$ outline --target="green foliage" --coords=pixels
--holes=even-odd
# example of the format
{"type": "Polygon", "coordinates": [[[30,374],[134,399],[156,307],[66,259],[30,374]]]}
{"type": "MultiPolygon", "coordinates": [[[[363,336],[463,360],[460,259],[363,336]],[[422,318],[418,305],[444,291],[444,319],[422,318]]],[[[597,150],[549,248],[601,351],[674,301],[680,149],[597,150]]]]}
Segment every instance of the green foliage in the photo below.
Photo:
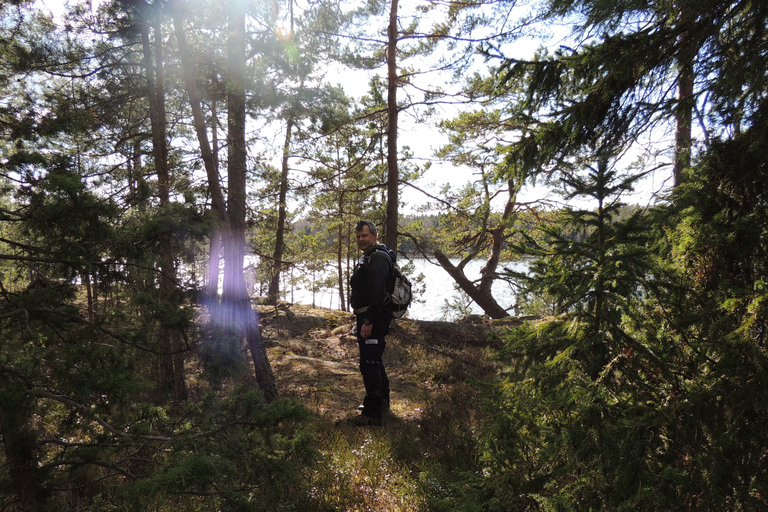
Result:
{"type": "MultiPolygon", "coordinates": [[[[102,464],[108,468],[120,460],[125,448],[116,432],[108,430],[110,422],[126,418],[136,397],[146,389],[146,384],[132,363],[137,352],[120,336],[83,321],[76,308],[68,304],[72,294],[65,287],[38,282],[24,293],[3,295],[3,347],[0,351],[0,394],[17,397],[12,400],[2,399],[0,409],[2,435],[8,441],[26,439],[31,448],[4,455],[14,463],[33,467],[42,496],[60,487],[68,487],[77,481],[89,481],[100,478],[96,469],[102,464]],[[39,286],[49,286],[45,293],[39,293],[39,286]]],[[[11,488],[19,493],[20,480],[14,480],[11,488]]]]}
{"type": "Polygon", "coordinates": [[[764,387],[768,377],[768,352],[765,350],[765,173],[759,162],[766,161],[762,127],[715,146],[676,192],[676,204],[657,207],[646,216],[650,230],[639,231],[636,217],[613,221],[610,213],[616,203],[608,200],[616,191],[602,165],[578,189],[589,190],[597,202],[596,210],[571,211],[564,218],[582,235],[573,240],[561,234],[570,228],[548,229],[542,242],[527,241],[539,258],[533,268],[528,294],[546,292],[557,299],[559,318],[512,329],[499,356],[509,364],[496,386],[488,390],[488,415],[492,418],[483,428],[483,455],[487,470],[451,498],[459,510],[750,510],[764,507],[765,470],[759,464],[766,457],[768,403],[754,392],[764,387]],[[598,299],[601,287],[607,293],[601,303],[598,299]],[[601,197],[597,190],[615,191],[601,197]]]}
{"type": "MultiPolygon", "coordinates": [[[[518,300],[545,298],[555,304],[554,315],[564,315],[563,321],[585,326],[587,338],[597,337],[591,342],[596,348],[604,343],[621,346],[631,343],[621,326],[623,315],[631,314],[637,299],[643,292],[641,285],[649,268],[645,246],[646,237],[639,212],[625,219],[616,219],[624,206],[619,200],[621,193],[630,190],[635,177],[621,177],[615,169],[609,167],[606,161],[601,161],[596,168],[590,168],[584,177],[573,175],[564,179],[568,191],[567,198],[589,199],[595,209],[581,209],[565,208],[558,224],[540,226],[541,235],[538,240],[529,234],[516,251],[536,257],[527,273],[515,276],[524,283],[518,300]]],[[[602,367],[607,361],[598,361],[597,366],[602,367]]]]}
{"type": "MultiPolygon", "coordinates": [[[[206,214],[209,185],[198,180],[198,151],[191,153],[187,98],[177,74],[179,56],[160,2],[148,4],[150,58],[145,62],[135,2],[104,2],[93,19],[82,5],[74,9],[62,30],[23,0],[0,5],[1,124],[0,281],[0,493],[3,509],[20,509],[17,494],[40,501],[27,509],[86,510],[328,510],[390,507],[401,510],[759,510],[767,508],[768,358],[768,249],[765,87],[766,2],[619,2],[568,0],[546,3],[542,17],[578,23],[574,47],[540,52],[530,61],[506,60],[487,77],[472,75],[466,96],[495,95],[484,107],[442,124],[450,142],[437,155],[480,171],[480,179],[433,196],[445,214],[415,219],[413,230],[423,249],[483,257],[494,229],[536,259],[522,291],[529,310],[546,311],[554,318],[510,330],[498,359],[506,368],[486,391],[484,421],[478,421],[476,389],[458,385],[450,394],[436,389],[469,377],[465,369],[424,356],[419,374],[435,397],[417,423],[401,422],[398,435],[328,434],[325,453],[316,453],[312,414],[294,400],[265,401],[253,388],[230,386],[250,368],[228,364],[241,354],[241,340],[225,330],[197,331],[189,290],[197,287],[201,249],[214,224],[206,214]],[[707,139],[700,160],[665,206],[628,214],[617,199],[630,183],[601,161],[581,176],[578,161],[617,153],[682,110],[672,84],[688,56],[696,72],[694,98],[707,139]],[[529,173],[557,171],[569,190],[596,203],[589,207],[504,216],[491,207],[499,193],[514,197],[529,173]],[[169,200],[163,195],[150,137],[147,62],[158,63],[165,56],[166,136],[176,149],[170,155],[169,200]],[[172,401],[158,384],[170,369],[191,384],[191,398],[172,401]],[[519,232],[550,219],[554,222],[521,238],[519,232]]],[[[306,179],[291,181],[306,218],[286,242],[285,258],[301,277],[317,274],[317,286],[337,285],[341,298],[354,247],[348,236],[357,217],[384,221],[386,152],[385,82],[375,77],[359,105],[351,105],[338,88],[327,88],[311,73],[320,55],[337,51],[327,34],[340,32],[341,5],[317,1],[300,13],[267,1],[250,4],[248,108],[265,140],[273,119],[294,121],[292,161],[306,179]],[[332,258],[337,272],[324,274],[332,258]]],[[[470,4],[417,3],[411,19],[402,18],[399,57],[419,57],[444,44],[460,70],[474,61],[454,52],[474,27],[490,33],[498,20],[508,21],[510,2],[492,2],[470,17],[470,4]]],[[[184,20],[212,134],[220,134],[224,93],[225,4],[191,5],[184,20]]],[[[267,146],[252,174],[251,221],[257,253],[272,253],[277,181],[267,146]]],[[[421,88],[419,66],[400,66],[400,82],[414,93],[400,106],[421,121],[444,90],[433,83],[421,88]]],[[[384,45],[360,26],[367,67],[379,66],[384,45]]],[[[494,57],[517,32],[513,29],[482,42],[484,55],[494,57]]],[[[403,148],[401,181],[415,180],[422,170],[403,148]]],[[[385,14],[388,2],[366,2],[367,13],[385,14]]]]}
{"type": "Polygon", "coordinates": [[[455,289],[456,293],[449,298],[443,298],[442,317],[443,320],[452,321],[456,321],[469,316],[472,310],[472,302],[468,295],[460,289],[455,289]]]}
{"type": "Polygon", "coordinates": [[[21,204],[24,209],[16,214],[24,221],[22,234],[26,236],[27,249],[33,247],[32,253],[38,256],[51,258],[55,257],[69,262],[68,267],[82,264],[81,271],[96,259],[113,236],[118,209],[114,202],[103,200],[89,190],[71,158],[63,156],[39,160],[32,154],[22,160],[18,154],[13,166],[22,174],[26,186],[16,189],[14,201],[21,204]]]}
{"type": "Polygon", "coordinates": [[[164,428],[172,428],[174,433],[168,447],[160,457],[158,470],[149,472],[124,490],[144,507],[154,503],[172,507],[176,510],[198,510],[200,500],[208,509],[261,511],[274,510],[288,510],[301,506],[308,497],[308,489],[304,488],[303,470],[317,455],[311,447],[313,436],[308,427],[309,411],[296,401],[282,399],[267,405],[259,392],[238,387],[224,397],[210,393],[198,404],[189,404],[181,417],[183,421],[166,418],[164,428]]]}
{"type": "MultiPolygon", "coordinates": [[[[689,64],[696,71],[695,103],[706,110],[699,116],[706,132],[726,133],[757,122],[758,105],[765,99],[762,89],[766,68],[763,34],[768,11],[756,2],[707,2],[693,7],[686,4],[655,1],[645,3],[569,0],[546,4],[540,13],[541,19],[555,23],[566,22],[573,30],[570,43],[552,52],[542,51],[532,59],[505,58],[497,70],[499,91],[525,89],[525,95],[516,95],[517,102],[508,123],[523,128],[520,140],[506,147],[510,169],[521,169],[534,174],[556,172],[571,165],[574,158],[596,159],[609,148],[613,154],[621,154],[652,128],[662,125],[686,107],[675,96],[676,88],[667,85],[676,81],[680,69],[689,64]]],[[[495,48],[488,48],[488,54],[496,56],[495,48]]]]}
{"type": "Polygon", "coordinates": [[[332,433],[326,442],[328,450],[317,467],[314,478],[317,485],[313,493],[319,510],[326,511],[363,509],[368,510],[404,510],[423,511],[429,509],[419,488],[418,479],[398,459],[396,440],[384,435],[370,434],[364,432],[359,435],[344,435],[332,433]]]}

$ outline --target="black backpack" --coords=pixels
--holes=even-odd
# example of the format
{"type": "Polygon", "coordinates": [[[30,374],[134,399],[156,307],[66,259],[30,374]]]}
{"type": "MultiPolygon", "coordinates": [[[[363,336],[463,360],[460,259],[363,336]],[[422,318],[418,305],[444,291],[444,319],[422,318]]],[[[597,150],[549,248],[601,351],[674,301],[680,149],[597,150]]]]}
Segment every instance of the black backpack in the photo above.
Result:
{"type": "Polygon", "coordinates": [[[387,295],[384,300],[384,309],[396,318],[401,318],[406,312],[412,301],[412,285],[410,281],[400,270],[396,265],[393,258],[390,254],[391,250],[382,246],[377,246],[377,252],[383,252],[389,258],[392,265],[387,284],[387,295]]]}

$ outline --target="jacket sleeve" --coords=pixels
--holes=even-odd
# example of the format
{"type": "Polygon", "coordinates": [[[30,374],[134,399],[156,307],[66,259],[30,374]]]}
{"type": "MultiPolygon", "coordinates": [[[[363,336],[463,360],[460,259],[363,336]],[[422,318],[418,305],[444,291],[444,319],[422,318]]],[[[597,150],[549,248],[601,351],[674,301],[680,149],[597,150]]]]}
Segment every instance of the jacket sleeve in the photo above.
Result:
{"type": "Polygon", "coordinates": [[[372,255],[368,266],[367,279],[368,300],[369,308],[366,316],[372,321],[377,317],[381,317],[385,316],[383,308],[383,304],[386,297],[386,291],[387,281],[389,276],[391,263],[390,258],[385,254],[378,251],[372,255]]]}

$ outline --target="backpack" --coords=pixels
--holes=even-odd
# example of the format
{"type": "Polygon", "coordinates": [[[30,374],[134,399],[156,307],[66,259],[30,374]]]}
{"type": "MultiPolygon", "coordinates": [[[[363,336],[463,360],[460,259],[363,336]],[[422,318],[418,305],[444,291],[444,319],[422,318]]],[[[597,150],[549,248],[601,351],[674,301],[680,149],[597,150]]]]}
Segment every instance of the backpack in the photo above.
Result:
{"type": "Polygon", "coordinates": [[[410,281],[397,267],[393,265],[393,284],[385,301],[385,306],[394,318],[401,318],[405,314],[407,309],[412,301],[412,285],[410,281]]]}
{"type": "Polygon", "coordinates": [[[400,270],[395,264],[394,260],[389,253],[391,250],[383,248],[377,248],[377,252],[382,252],[386,254],[392,264],[391,270],[387,284],[387,295],[384,300],[384,309],[388,312],[395,318],[400,318],[404,316],[413,299],[411,282],[400,270]]]}

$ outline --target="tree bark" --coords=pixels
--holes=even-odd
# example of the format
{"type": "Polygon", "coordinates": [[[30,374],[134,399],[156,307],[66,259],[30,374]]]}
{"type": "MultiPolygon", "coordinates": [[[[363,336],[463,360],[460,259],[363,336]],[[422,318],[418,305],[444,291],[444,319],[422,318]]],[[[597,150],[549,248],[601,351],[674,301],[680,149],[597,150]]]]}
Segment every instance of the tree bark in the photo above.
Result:
{"type": "MultiPolygon", "coordinates": [[[[208,284],[205,294],[204,302],[210,307],[218,302],[219,266],[221,259],[221,234],[219,226],[214,226],[211,230],[210,236],[208,276],[208,284]]],[[[210,121],[212,144],[213,165],[215,169],[215,175],[219,176],[218,139],[218,123],[217,102],[216,98],[212,98],[210,108],[211,112],[210,121]]]]}
{"type": "Polygon", "coordinates": [[[218,301],[219,266],[221,255],[221,237],[218,229],[214,228],[210,234],[209,255],[208,278],[207,287],[205,291],[205,300],[209,305],[218,301]]]}
{"type": "Polygon", "coordinates": [[[90,276],[88,273],[83,273],[82,279],[86,289],[86,294],[87,310],[88,318],[89,322],[94,322],[94,316],[95,318],[94,309],[93,293],[92,290],[90,276]]]}
{"type": "Polygon", "coordinates": [[[196,79],[192,65],[189,49],[183,25],[183,19],[179,0],[172,0],[170,3],[174,26],[174,30],[179,48],[179,55],[182,64],[185,86],[193,116],[193,121],[205,168],[211,197],[212,208],[218,219],[221,236],[225,239],[229,237],[229,221],[216,163],[216,159],[209,142],[205,120],[203,114],[200,97],[197,88],[196,79]]]}
{"type": "Polygon", "coordinates": [[[508,199],[501,219],[497,226],[490,230],[491,236],[491,241],[488,260],[481,270],[481,280],[478,287],[481,292],[490,294],[493,283],[495,281],[498,266],[503,246],[506,239],[506,231],[508,226],[515,211],[515,204],[517,191],[513,180],[508,180],[507,184],[508,192],[508,199]]]}
{"type": "Polygon", "coordinates": [[[504,318],[510,315],[496,301],[491,294],[489,290],[481,290],[472,283],[466,276],[462,268],[455,266],[446,255],[439,248],[434,254],[439,263],[454,280],[464,292],[468,294],[471,299],[489,316],[494,319],[504,318]]]}
{"type": "Polygon", "coordinates": [[[447,255],[438,249],[434,254],[440,264],[456,282],[463,291],[489,316],[494,319],[508,317],[509,313],[492,297],[492,286],[497,277],[497,271],[504,242],[506,238],[506,231],[515,212],[517,189],[514,180],[508,180],[507,184],[508,192],[508,199],[502,217],[497,226],[489,230],[491,235],[491,241],[488,259],[480,272],[481,276],[479,282],[475,284],[467,278],[461,265],[457,266],[452,263],[447,255]]]}
{"type": "Polygon", "coordinates": [[[348,311],[345,290],[345,284],[343,268],[342,266],[343,262],[343,243],[345,236],[343,223],[340,222],[338,226],[337,235],[337,251],[336,255],[337,259],[337,278],[340,304],[339,308],[343,311],[348,311]]]}
{"type": "MultiPolygon", "coordinates": [[[[229,0],[228,70],[230,75],[228,98],[228,141],[229,153],[228,172],[229,200],[225,203],[217,169],[215,155],[211,149],[183,25],[183,18],[179,0],[171,0],[171,10],[183,69],[185,85],[193,115],[194,124],[206,171],[213,209],[219,221],[219,234],[224,249],[225,269],[222,301],[212,313],[213,320],[235,329],[239,334],[233,338],[242,341],[244,337],[253,357],[257,381],[267,400],[274,400],[277,396],[275,380],[261,338],[257,319],[247,294],[243,272],[245,227],[245,93],[244,84],[245,62],[245,4],[238,0],[229,0]],[[231,216],[237,217],[232,222],[231,216]]],[[[238,353],[234,349],[230,354],[238,353]]]]}
{"type": "MultiPolygon", "coordinates": [[[[24,407],[17,403],[11,404],[0,404],[0,436],[4,441],[5,457],[4,465],[8,470],[20,500],[20,509],[24,512],[37,512],[45,509],[46,495],[41,484],[43,480],[38,471],[38,462],[35,455],[36,443],[32,433],[27,431],[26,424],[29,420],[24,407]]],[[[11,386],[1,374],[0,378],[5,382],[0,382],[0,387],[11,386]]],[[[17,402],[23,400],[19,395],[17,402]]]]}
{"type": "Polygon", "coordinates": [[[246,170],[247,166],[245,136],[246,128],[245,63],[245,3],[240,0],[228,1],[229,12],[228,63],[228,157],[228,209],[230,224],[230,237],[225,242],[225,263],[224,286],[222,297],[224,307],[232,307],[232,325],[241,325],[255,366],[255,375],[259,386],[268,401],[274,400],[277,396],[276,384],[260,332],[257,316],[251,305],[246,288],[244,276],[244,266],[246,223],[246,170]]]}
{"type": "Polygon", "coordinates": [[[245,136],[246,127],[245,62],[245,12],[243,2],[239,0],[228,0],[229,14],[227,100],[227,137],[228,163],[227,183],[228,187],[227,208],[230,224],[230,238],[225,241],[225,265],[223,297],[226,302],[233,303],[240,299],[245,292],[245,284],[243,276],[246,228],[246,170],[247,166],[245,136]]]}
{"type": "Polygon", "coordinates": [[[691,17],[690,8],[685,2],[681,2],[680,20],[685,28],[683,33],[678,40],[678,100],[675,113],[676,128],[675,133],[675,147],[673,176],[675,188],[681,184],[684,169],[690,166],[691,162],[692,138],[692,125],[694,105],[694,62],[697,51],[688,32],[690,24],[688,23],[691,17]]]}
{"type": "MultiPolygon", "coordinates": [[[[211,242],[211,252],[209,262],[210,267],[215,264],[215,268],[209,267],[209,287],[213,287],[214,292],[208,298],[210,308],[218,304],[217,296],[218,292],[218,249],[222,240],[228,240],[230,236],[229,216],[227,212],[223,192],[219,180],[218,163],[216,155],[212,150],[208,137],[206,124],[198,91],[190,54],[183,25],[183,19],[179,0],[172,0],[170,3],[174,26],[174,30],[179,48],[179,55],[182,64],[185,86],[193,116],[193,122],[201,152],[202,158],[206,172],[212,207],[217,219],[217,225],[212,229],[211,242]]],[[[212,312],[212,317],[216,317],[219,312],[212,312]]]]}
{"type": "Polygon", "coordinates": [[[387,199],[386,216],[384,232],[384,244],[397,251],[399,212],[399,180],[397,140],[398,130],[398,116],[399,112],[397,101],[398,78],[397,73],[397,49],[398,31],[397,27],[398,9],[398,0],[391,0],[388,33],[387,64],[388,72],[388,88],[387,107],[388,111],[387,148],[387,166],[388,170],[387,185],[387,199]]]}
{"type": "MultiPolygon", "coordinates": [[[[149,19],[147,15],[147,4],[142,0],[139,2],[142,30],[142,38],[149,105],[149,113],[153,146],[153,157],[158,180],[158,195],[161,211],[170,205],[170,172],[168,158],[168,149],[166,133],[167,125],[164,85],[164,65],[161,17],[156,12],[154,28],[155,41],[154,64],[149,35],[149,19]]],[[[171,394],[176,401],[187,400],[187,391],[184,370],[184,353],[181,348],[180,332],[173,329],[162,329],[159,336],[161,349],[160,364],[160,386],[162,390],[171,394]]],[[[176,271],[172,241],[169,236],[161,249],[160,260],[160,273],[159,296],[160,301],[175,302],[176,288],[176,271]]],[[[174,302],[173,307],[179,307],[174,302]]]]}
{"type": "Polygon", "coordinates": [[[283,264],[287,210],[287,196],[289,184],[288,179],[290,148],[293,128],[294,124],[293,119],[289,117],[286,129],[281,168],[281,174],[278,203],[278,215],[276,231],[275,249],[273,255],[273,264],[268,293],[268,304],[278,304],[280,288],[279,290],[281,272],[283,269],[283,264]]]}

